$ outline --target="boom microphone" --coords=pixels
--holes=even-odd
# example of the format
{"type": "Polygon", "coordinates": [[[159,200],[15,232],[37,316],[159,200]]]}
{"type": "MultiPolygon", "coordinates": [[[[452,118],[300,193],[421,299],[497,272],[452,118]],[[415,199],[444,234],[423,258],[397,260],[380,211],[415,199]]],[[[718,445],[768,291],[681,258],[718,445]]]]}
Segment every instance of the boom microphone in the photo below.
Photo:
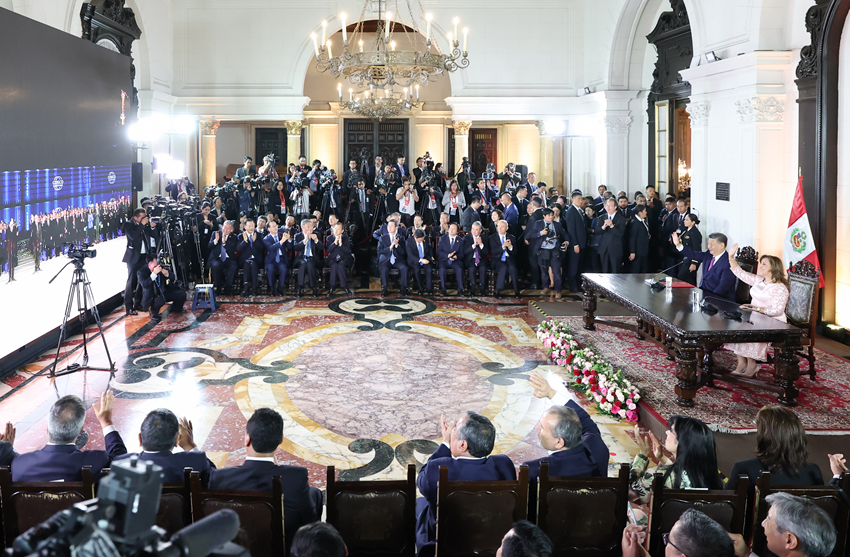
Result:
{"type": "Polygon", "coordinates": [[[646,279],[645,282],[648,285],[654,290],[658,291],[663,290],[666,286],[658,280],[658,276],[665,273],[670,270],[679,266],[680,262],[678,262],[670,267],[657,273],[652,279],[646,279]]]}

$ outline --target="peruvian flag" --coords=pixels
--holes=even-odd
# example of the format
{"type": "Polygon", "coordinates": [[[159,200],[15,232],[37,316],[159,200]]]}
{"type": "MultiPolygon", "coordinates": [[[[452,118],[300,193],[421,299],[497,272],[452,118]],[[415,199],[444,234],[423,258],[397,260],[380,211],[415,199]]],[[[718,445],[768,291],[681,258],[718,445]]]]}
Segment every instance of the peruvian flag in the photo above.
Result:
{"type": "Polygon", "coordinates": [[[803,193],[802,174],[798,182],[794,198],[783,250],[783,256],[787,268],[804,259],[812,263],[820,272],[819,287],[824,287],[823,271],[820,266],[807,214],[803,193]]]}

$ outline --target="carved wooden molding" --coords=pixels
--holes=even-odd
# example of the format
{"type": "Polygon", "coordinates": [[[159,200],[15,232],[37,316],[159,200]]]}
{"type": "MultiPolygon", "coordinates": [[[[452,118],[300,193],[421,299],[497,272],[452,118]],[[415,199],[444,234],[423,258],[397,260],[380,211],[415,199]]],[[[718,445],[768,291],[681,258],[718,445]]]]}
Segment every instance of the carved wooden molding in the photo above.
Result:
{"type": "Polygon", "coordinates": [[[749,264],[754,270],[758,262],[759,254],[752,246],[746,246],[739,249],[734,259],[740,264],[749,264]]]}
{"type": "Polygon", "coordinates": [[[200,131],[202,136],[216,136],[220,124],[220,120],[203,120],[199,122],[200,126],[200,131]]]}
{"type": "Polygon", "coordinates": [[[801,58],[796,70],[796,75],[799,79],[811,77],[816,77],[819,73],[819,69],[820,47],[822,39],[822,32],[825,21],[825,15],[830,4],[830,0],[816,0],[816,4],[808,9],[806,16],[806,28],[810,35],[811,39],[811,43],[801,49],[801,58]]]}
{"type": "Polygon", "coordinates": [[[303,121],[286,121],[285,125],[287,129],[287,136],[300,136],[303,128],[303,121]]]}
{"type": "Polygon", "coordinates": [[[655,28],[648,37],[649,41],[654,42],[653,38],[658,38],[659,36],[669,32],[679,30],[685,27],[689,27],[689,19],[684,0],[670,0],[672,11],[662,13],[655,28]]]}
{"type": "Polygon", "coordinates": [[[454,129],[455,136],[468,136],[469,134],[472,123],[471,121],[457,121],[453,120],[452,125],[454,129]]]}
{"type": "Polygon", "coordinates": [[[791,266],[788,272],[802,277],[816,279],[820,276],[820,270],[816,268],[814,264],[807,260],[802,260],[791,266]]]}

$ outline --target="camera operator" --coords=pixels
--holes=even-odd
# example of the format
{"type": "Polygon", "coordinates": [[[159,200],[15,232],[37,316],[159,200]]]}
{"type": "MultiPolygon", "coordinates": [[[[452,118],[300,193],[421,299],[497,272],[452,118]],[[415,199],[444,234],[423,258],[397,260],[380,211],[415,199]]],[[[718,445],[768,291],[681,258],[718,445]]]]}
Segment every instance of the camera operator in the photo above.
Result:
{"type": "Polygon", "coordinates": [[[402,221],[406,227],[410,228],[413,223],[413,218],[416,213],[415,209],[415,205],[420,199],[415,187],[410,184],[409,176],[402,179],[402,186],[396,190],[395,197],[398,202],[399,208],[399,212],[401,215],[402,221]]]}
{"type": "Polygon", "coordinates": [[[136,308],[141,308],[142,292],[137,290],[138,284],[138,271],[144,267],[147,256],[153,253],[145,231],[149,219],[144,208],[139,208],[134,211],[132,218],[125,223],[124,234],[127,239],[127,245],[122,261],[127,264],[128,274],[124,295],[125,312],[129,315],[138,315],[136,308]]]}
{"type": "Polygon", "coordinates": [[[349,162],[349,168],[344,171],[341,183],[344,188],[351,189],[355,188],[360,180],[360,174],[357,169],[357,160],[353,157],[349,162]]]}
{"type": "Polygon", "coordinates": [[[412,181],[418,188],[421,184],[422,174],[426,167],[426,165],[424,157],[418,157],[415,162],[416,164],[412,171],[413,177],[412,181]]]}
{"type": "Polygon", "coordinates": [[[373,189],[376,187],[376,183],[378,176],[383,174],[383,160],[381,156],[376,156],[374,159],[374,164],[368,165],[364,170],[365,175],[364,178],[369,189],[373,189]]]}
{"type": "Polygon", "coordinates": [[[214,286],[216,293],[230,294],[237,269],[237,249],[238,239],[234,232],[234,221],[226,221],[220,230],[213,233],[210,243],[208,265],[211,271],[214,286]],[[221,281],[222,273],[225,273],[226,281],[223,286],[221,281]]]}
{"type": "Polygon", "coordinates": [[[169,185],[166,186],[166,192],[175,200],[179,200],[181,194],[192,195],[196,194],[194,185],[190,182],[188,177],[184,177],[179,180],[169,181],[169,185]]]}
{"type": "Polygon", "coordinates": [[[319,159],[315,159],[312,164],[312,168],[307,175],[307,182],[312,193],[310,201],[311,205],[310,210],[313,211],[318,209],[321,202],[320,197],[316,195],[320,190],[320,178],[322,174],[322,164],[319,159]]]}
{"type": "Polygon", "coordinates": [[[244,161],[243,167],[238,168],[234,177],[236,179],[243,180],[251,175],[256,174],[256,168],[253,164],[253,159],[249,156],[245,156],[244,161]]]}
{"type": "Polygon", "coordinates": [[[269,183],[276,181],[279,177],[278,173],[275,166],[276,158],[273,154],[264,156],[263,161],[263,165],[256,171],[257,177],[269,178],[269,183]]]}
{"type": "Polygon", "coordinates": [[[387,208],[390,213],[399,212],[399,202],[395,195],[401,186],[401,178],[396,171],[396,167],[389,165],[385,165],[383,175],[385,187],[384,187],[387,203],[387,208]]]}
{"type": "Polygon", "coordinates": [[[320,183],[322,190],[323,199],[321,208],[325,215],[335,214],[338,218],[342,218],[343,212],[342,197],[347,194],[347,188],[337,181],[333,170],[328,171],[327,168],[323,167],[320,183]]]}
{"type": "Polygon", "coordinates": [[[455,177],[458,182],[459,186],[467,198],[467,204],[471,200],[471,196],[474,192],[476,182],[471,172],[471,166],[468,157],[463,157],[461,165],[455,177]]]}
{"type": "Polygon", "coordinates": [[[172,302],[172,308],[170,313],[184,313],[183,306],[186,300],[186,292],[175,285],[172,280],[168,269],[161,266],[155,256],[147,264],[147,268],[138,269],[138,280],[142,288],[142,307],[150,307],[150,321],[158,324],[161,320],[159,313],[163,305],[167,302],[172,302]]]}
{"type": "Polygon", "coordinates": [[[515,163],[510,163],[505,167],[504,171],[496,176],[501,181],[499,193],[501,194],[507,192],[513,194],[515,190],[519,185],[521,178],[521,174],[515,170],[515,163]]]}
{"type": "Polygon", "coordinates": [[[247,178],[241,182],[237,178],[237,191],[236,195],[238,212],[251,216],[254,214],[254,207],[255,193],[250,178],[247,178]]]}
{"type": "Polygon", "coordinates": [[[218,222],[212,215],[209,203],[204,202],[202,206],[201,213],[197,215],[197,226],[199,234],[199,240],[201,247],[202,256],[204,261],[208,261],[210,253],[210,243],[213,233],[220,228],[218,222]]]}

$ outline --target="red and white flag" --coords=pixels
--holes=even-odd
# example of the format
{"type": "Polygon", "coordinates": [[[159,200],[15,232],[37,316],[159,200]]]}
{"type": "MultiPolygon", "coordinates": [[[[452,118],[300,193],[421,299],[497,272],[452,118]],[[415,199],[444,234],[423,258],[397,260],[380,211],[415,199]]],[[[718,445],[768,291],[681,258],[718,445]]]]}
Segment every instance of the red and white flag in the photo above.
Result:
{"type": "Polygon", "coordinates": [[[817,254],[804,200],[803,191],[802,176],[800,176],[795,193],[783,250],[783,257],[787,268],[802,260],[806,260],[812,263],[820,272],[819,288],[825,285],[822,271],[817,254]]]}

